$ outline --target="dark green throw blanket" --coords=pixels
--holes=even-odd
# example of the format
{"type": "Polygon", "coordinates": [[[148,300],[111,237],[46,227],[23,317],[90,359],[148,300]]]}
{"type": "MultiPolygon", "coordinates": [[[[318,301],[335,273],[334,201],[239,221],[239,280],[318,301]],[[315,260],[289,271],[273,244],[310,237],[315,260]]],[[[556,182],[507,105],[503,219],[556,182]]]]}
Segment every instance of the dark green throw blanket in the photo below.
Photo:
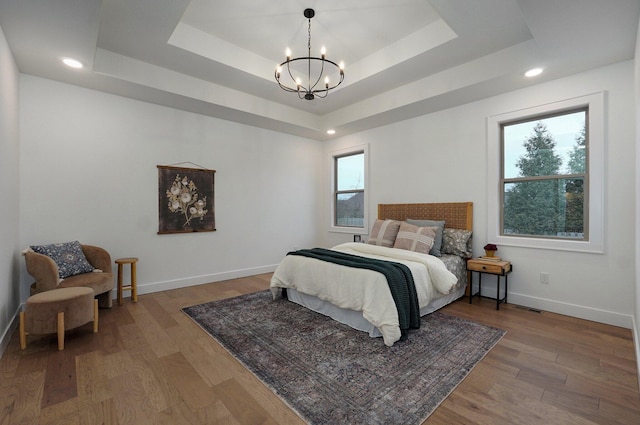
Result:
{"type": "Polygon", "coordinates": [[[334,263],[340,265],[377,271],[385,276],[398,311],[399,323],[402,336],[401,340],[407,339],[408,329],[418,329],[420,325],[419,305],[413,277],[408,267],[400,263],[368,258],[320,248],[313,248],[290,252],[286,255],[298,255],[334,263]]]}

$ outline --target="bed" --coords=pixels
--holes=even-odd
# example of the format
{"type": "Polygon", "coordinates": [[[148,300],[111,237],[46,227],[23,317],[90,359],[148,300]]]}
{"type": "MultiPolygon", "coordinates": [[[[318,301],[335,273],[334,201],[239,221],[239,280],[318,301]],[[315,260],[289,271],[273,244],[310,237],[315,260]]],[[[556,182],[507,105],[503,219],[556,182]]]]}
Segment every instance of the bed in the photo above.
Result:
{"type": "MultiPolygon", "coordinates": [[[[473,204],[469,202],[446,203],[378,204],[378,217],[372,227],[368,243],[346,243],[334,246],[329,251],[347,255],[385,260],[404,265],[410,270],[415,284],[419,305],[419,315],[423,316],[439,309],[464,295],[467,285],[466,259],[471,257],[471,244],[473,220],[473,204]],[[428,235],[426,244],[434,234],[436,227],[431,227],[435,222],[444,222],[440,252],[429,250],[430,254],[441,254],[437,256],[399,248],[402,232],[390,233],[396,247],[389,247],[389,239],[382,242],[381,229],[391,225],[405,229],[417,230],[428,235]]],[[[357,330],[366,332],[372,337],[382,337],[386,345],[391,346],[404,336],[399,324],[401,320],[385,277],[376,271],[356,269],[299,255],[287,255],[275,270],[271,280],[271,289],[275,299],[285,293],[288,300],[309,309],[328,316],[357,330]]],[[[423,241],[423,236],[413,239],[423,241]]]]}

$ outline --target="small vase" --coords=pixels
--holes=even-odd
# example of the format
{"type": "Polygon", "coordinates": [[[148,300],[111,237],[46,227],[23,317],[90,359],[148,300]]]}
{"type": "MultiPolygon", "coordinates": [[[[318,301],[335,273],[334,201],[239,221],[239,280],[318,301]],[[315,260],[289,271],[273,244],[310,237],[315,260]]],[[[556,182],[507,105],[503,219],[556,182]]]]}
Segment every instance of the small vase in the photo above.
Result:
{"type": "Polygon", "coordinates": [[[485,253],[487,257],[494,257],[496,251],[494,250],[485,250],[485,253]]]}

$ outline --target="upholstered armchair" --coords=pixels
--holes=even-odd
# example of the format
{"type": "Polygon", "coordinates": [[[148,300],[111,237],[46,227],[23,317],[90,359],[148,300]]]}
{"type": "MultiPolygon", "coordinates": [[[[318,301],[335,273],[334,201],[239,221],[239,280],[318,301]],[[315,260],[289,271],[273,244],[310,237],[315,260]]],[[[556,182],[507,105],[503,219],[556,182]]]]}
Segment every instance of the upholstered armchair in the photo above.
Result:
{"type": "Polygon", "coordinates": [[[30,249],[24,252],[26,267],[30,275],[35,278],[35,282],[31,285],[31,295],[58,288],[73,287],[88,287],[93,289],[101,308],[112,308],[111,292],[114,287],[114,278],[112,272],[112,266],[110,254],[102,248],[89,245],[81,245],[83,254],[94,270],[69,276],[61,280],[58,266],[54,260],[49,256],[35,252],[30,249]]]}

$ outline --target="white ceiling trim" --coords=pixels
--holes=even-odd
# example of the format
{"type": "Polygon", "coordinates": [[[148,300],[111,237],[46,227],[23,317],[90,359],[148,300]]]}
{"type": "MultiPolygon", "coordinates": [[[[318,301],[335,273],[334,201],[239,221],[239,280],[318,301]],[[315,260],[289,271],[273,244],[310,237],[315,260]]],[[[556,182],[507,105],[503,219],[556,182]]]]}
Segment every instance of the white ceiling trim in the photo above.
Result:
{"type": "Polygon", "coordinates": [[[252,52],[225,41],[212,35],[187,24],[179,22],[168,41],[169,44],[187,51],[245,72],[266,80],[274,80],[274,74],[277,64],[262,57],[252,52]]]}
{"type": "Polygon", "coordinates": [[[350,78],[343,83],[344,87],[364,79],[397,65],[457,38],[457,34],[441,19],[438,20],[393,43],[362,59],[354,64],[346,64],[345,71],[350,78]]]}
{"type": "Polygon", "coordinates": [[[319,131],[318,117],[313,114],[264,99],[164,68],[102,49],[98,49],[94,63],[94,72],[105,76],[159,90],[166,93],[178,95],[225,107],[248,114],[259,115],[270,120],[282,122],[310,130],[319,131]]]}
{"type": "Polygon", "coordinates": [[[456,91],[494,80],[503,76],[526,70],[532,64],[536,63],[535,59],[537,46],[532,40],[520,44],[429,76],[419,80],[369,98],[328,114],[324,116],[325,126],[331,124],[337,129],[368,117],[385,113],[456,91]]]}

